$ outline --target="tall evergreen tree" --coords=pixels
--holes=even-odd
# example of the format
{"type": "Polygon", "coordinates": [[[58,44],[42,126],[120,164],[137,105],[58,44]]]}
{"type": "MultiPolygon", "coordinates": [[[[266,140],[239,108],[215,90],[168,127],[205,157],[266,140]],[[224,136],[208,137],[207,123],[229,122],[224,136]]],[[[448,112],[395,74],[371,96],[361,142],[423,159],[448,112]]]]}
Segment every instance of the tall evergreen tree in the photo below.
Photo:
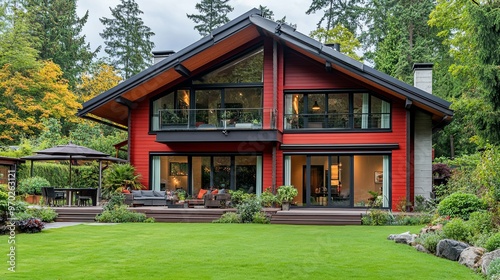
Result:
{"type": "Polygon", "coordinates": [[[76,11],[76,0],[24,0],[24,5],[29,15],[31,29],[33,36],[38,38],[38,43],[34,46],[38,50],[40,59],[45,60],[51,60],[60,66],[63,72],[63,77],[69,81],[71,86],[75,86],[81,74],[86,71],[93,59],[97,54],[100,47],[93,51],[90,48],[90,44],[86,42],[85,35],[81,35],[82,29],[88,19],[88,10],[82,18],[77,16],[76,11]]]}
{"type": "Polygon", "coordinates": [[[365,0],[313,0],[309,8],[306,12],[308,15],[322,10],[324,13],[317,25],[318,30],[324,23],[324,29],[329,30],[340,24],[347,28],[351,33],[356,34],[363,14],[363,8],[362,6],[365,0]]]}
{"type": "Polygon", "coordinates": [[[120,70],[122,76],[125,80],[138,73],[151,65],[152,59],[151,54],[154,44],[150,38],[155,35],[149,27],[145,26],[143,21],[140,17],[143,12],[139,8],[138,4],[133,0],[121,0],[121,4],[114,8],[110,8],[113,18],[100,18],[101,23],[106,27],[100,35],[105,41],[105,52],[110,56],[111,64],[115,69],[120,70]]]}
{"type": "Polygon", "coordinates": [[[228,4],[229,0],[202,0],[201,2],[196,4],[195,7],[201,14],[187,14],[188,18],[194,21],[195,25],[194,29],[198,31],[201,36],[207,36],[213,30],[221,26],[229,21],[227,14],[235,9],[228,4]]]}

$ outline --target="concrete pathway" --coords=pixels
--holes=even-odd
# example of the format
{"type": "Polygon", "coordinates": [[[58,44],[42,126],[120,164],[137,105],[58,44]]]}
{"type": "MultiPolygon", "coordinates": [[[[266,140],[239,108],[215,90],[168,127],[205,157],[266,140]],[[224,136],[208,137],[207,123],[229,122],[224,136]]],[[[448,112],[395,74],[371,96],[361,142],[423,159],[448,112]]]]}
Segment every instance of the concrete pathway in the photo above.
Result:
{"type": "Polygon", "coordinates": [[[115,225],[118,223],[98,223],[70,222],[54,222],[52,223],[46,223],[44,229],[49,229],[65,227],[83,224],[93,226],[100,226],[111,225],[115,225]]]}

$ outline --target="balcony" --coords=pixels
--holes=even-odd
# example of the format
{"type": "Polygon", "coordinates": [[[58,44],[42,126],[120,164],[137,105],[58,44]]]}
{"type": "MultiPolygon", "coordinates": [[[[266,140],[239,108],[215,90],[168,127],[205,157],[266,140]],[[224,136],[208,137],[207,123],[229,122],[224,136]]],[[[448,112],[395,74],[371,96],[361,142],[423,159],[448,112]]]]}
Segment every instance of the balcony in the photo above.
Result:
{"type": "Polygon", "coordinates": [[[255,141],[251,139],[266,141],[281,141],[281,133],[278,133],[276,126],[276,114],[272,109],[266,108],[227,108],[225,109],[163,109],[158,111],[158,114],[153,115],[153,131],[156,131],[157,137],[157,142],[167,143],[168,142],[195,142],[210,141],[215,142],[232,141],[236,142],[245,141],[255,141]]]}
{"type": "Polygon", "coordinates": [[[317,129],[325,130],[353,130],[362,129],[360,130],[368,129],[373,130],[386,129],[390,129],[390,124],[391,114],[389,113],[341,113],[315,113],[311,114],[285,114],[285,129],[290,130],[319,130],[317,129]]]}

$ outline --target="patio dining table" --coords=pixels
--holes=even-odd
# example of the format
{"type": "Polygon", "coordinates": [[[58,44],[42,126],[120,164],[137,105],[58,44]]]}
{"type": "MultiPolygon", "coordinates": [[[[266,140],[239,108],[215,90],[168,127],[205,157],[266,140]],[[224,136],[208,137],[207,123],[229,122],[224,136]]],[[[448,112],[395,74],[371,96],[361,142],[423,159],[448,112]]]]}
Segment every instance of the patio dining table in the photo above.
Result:
{"type": "Polygon", "coordinates": [[[84,191],[88,194],[90,194],[92,201],[92,205],[95,206],[97,205],[97,189],[95,188],[56,188],[55,191],[64,191],[65,193],[66,201],[66,205],[71,207],[76,194],[83,190],[84,191]]]}

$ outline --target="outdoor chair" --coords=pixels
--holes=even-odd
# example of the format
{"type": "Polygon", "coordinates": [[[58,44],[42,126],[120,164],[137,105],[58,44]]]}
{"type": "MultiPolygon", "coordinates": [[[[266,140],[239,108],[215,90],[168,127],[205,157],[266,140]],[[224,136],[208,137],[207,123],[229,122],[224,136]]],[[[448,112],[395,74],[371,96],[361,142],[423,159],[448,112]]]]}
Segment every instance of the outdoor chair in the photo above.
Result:
{"type": "Polygon", "coordinates": [[[90,190],[80,190],[77,195],[76,197],[76,201],[78,206],[88,206],[92,205],[91,202],[92,198],[92,194],[90,190]]]}
{"type": "Polygon", "coordinates": [[[63,192],[56,192],[54,187],[43,187],[42,190],[42,195],[44,198],[44,200],[47,205],[56,206],[58,205],[58,202],[62,201],[62,204],[64,204],[65,198],[65,193],[63,192]]]}

